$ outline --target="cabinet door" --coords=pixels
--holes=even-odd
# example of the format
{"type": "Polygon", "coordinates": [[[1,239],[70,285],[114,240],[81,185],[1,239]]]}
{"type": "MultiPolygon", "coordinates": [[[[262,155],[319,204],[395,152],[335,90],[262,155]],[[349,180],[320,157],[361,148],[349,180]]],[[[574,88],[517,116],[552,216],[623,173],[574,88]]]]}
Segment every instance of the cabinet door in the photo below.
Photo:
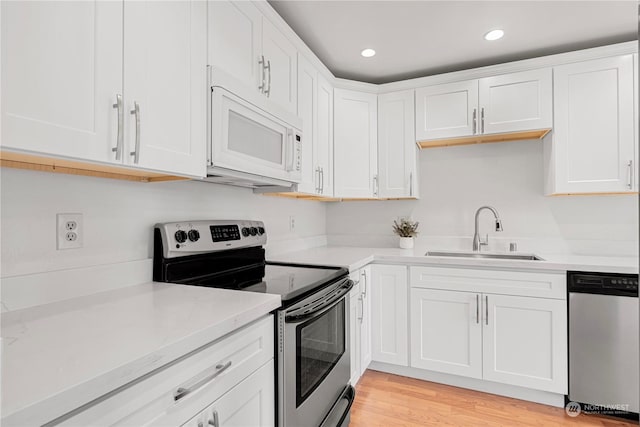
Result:
{"type": "Polygon", "coordinates": [[[298,87],[297,94],[298,98],[297,107],[297,114],[303,121],[303,137],[301,171],[301,181],[298,185],[298,191],[304,193],[316,194],[320,192],[320,175],[318,167],[318,159],[316,158],[318,105],[318,74],[315,68],[301,55],[299,55],[298,62],[298,87]]]}
{"type": "Polygon", "coordinates": [[[295,47],[273,24],[263,17],[262,24],[262,51],[269,68],[266,72],[267,85],[266,94],[268,97],[292,113],[296,113],[296,105],[297,99],[296,95],[297,83],[297,51],[295,47]]]}
{"type": "Polygon", "coordinates": [[[439,139],[473,135],[478,132],[477,122],[478,114],[478,80],[467,81],[433,86],[422,88],[416,90],[416,137],[417,141],[424,140],[439,139]]]}
{"type": "Polygon", "coordinates": [[[317,164],[320,174],[320,193],[325,196],[333,196],[333,101],[333,86],[319,74],[318,78],[317,115],[317,131],[315,144],[317,164]]]}
{"type": "Polygon", "coordinates": [[[378,153],[379,195],[383,198],[390,198],[417,197],[417,191],[416,185],[417,181],[415,130],[414,90],[380,95],[378,99],[378,153]]]}
{"type": "Polygon", "coordinates": [[[125,61],[124,65],[125,85],[125,108],[127,120],[127,148],[125,152],[126,163],[150,169],[184,175],[201,177],[206,175],[206,93],[207,87],[206,64],[206,3],[197,0],[189,1],[148,1],[126,0],[125,5],[125,61]],[[136,106],[139,110],[138,116],[134,113],[136,106]]]}
{"type": "Polygon", "coordinates": [[[567,394],[567,314],[566,301],[525,297],[483,294],[484,320],[483,347],[483,378],[492,381],[563,394],[567,394]]]}
{"type": "Polygon", "coordinates": [[[635,190],[634,179],[635,140],[634,133],[635,120],[633,93],[634,79],[632,54],[565,65],[554,68],[554,124],[553,149],[555,164],[555,187],[551,192],[560,194],[575,193],[629,192],[635,190]]]}
{"type": "Polygon", "coordinates": [[[406,366],[408,365],[408,297],[407,266],[399,266],[372,265],[371,270],[371,315],[372,359],[376,361],[406,366]]]}
{"type": "Polygon", "coordinates": [[[340,89],[334,89],[334,189],[336,197],[355,198],[369,198],[377,196],[377,137],[377,95],[340,89]]]}
{"type": "Polygon", "coordinates": [[[360,295],[359,282],[350,294],[349,329],[350,351],[350,366],[351,370],[350,379],[351,384],[355,385],[359,379],[360,375],[360,338],[361,312],[361,306],[362,302],[360,295]]]}
{"type": "Polygon", "coordinates": [[[212,405],[204,411],[205,426],[212,425],[219,427],[275,426],[275,387],[274,362],[272,360],[266,364],[219,399],[212,405]]]}
{"type": "Polygon", "coordinates": [[[479,132],[485,134],[511,132],[550,128],[552,127],[552,72],[551,68],[542,69],[483,78],[479,80],[479,132]]]}
{"type": "Polygon", "coordinates": [[[371,267],[367,266],[360,270],[360,286],[362,302],[362,306],[360,334],[360,370],[362,375],[366,369],[367,369],[372,360],[371,329],[371,323],[372,317],[371,310],[372,306],[371,301],[371,267]]]}
{"type": "Polygon", "coordinates": [[[209,0],[208,5],[208,63],[215,68],[220,68],[246,85],[257,90],[262,81],[262,68],[259,62],[262,49],[262,16],[260,12],[251,2],[245,1],[219,0],[209,0]]]}
{"type": "Polygon", "coordinates": [[[412,288],[411,293],[411,366],[413,367],[475,378],[482,378],[482,328],[480,316],[480,294],[463,292],[447,291],[412,288]]]}
{"type": "Polygon", "coordinates": [[[116,162],[115,153],[111,151],[117,144],[118,113],[113,107],[117,94],[122,95],[122,56],[123,22],[122,2],[85,1],[77,2],[32,2],[10,1],[1,3],[2,98],[2,147],[79,159],[116,162]]]}

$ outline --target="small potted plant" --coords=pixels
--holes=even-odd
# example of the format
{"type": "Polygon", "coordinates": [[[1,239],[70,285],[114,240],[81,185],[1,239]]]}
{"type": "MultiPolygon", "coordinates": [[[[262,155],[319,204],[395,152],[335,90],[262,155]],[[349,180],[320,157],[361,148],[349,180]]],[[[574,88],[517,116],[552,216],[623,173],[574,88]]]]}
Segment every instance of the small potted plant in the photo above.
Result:
{"type": "Polygon", "coordinates": [[[402,218],[399,223],[394,220],[393,229],[394,233],[400,237],[399,244],[400,248],[406,249],[410,249],[414,247],[414,237],[418,234],[417,230],[418,228],[419,222],[413,222],[406,218],[402,218]]]}

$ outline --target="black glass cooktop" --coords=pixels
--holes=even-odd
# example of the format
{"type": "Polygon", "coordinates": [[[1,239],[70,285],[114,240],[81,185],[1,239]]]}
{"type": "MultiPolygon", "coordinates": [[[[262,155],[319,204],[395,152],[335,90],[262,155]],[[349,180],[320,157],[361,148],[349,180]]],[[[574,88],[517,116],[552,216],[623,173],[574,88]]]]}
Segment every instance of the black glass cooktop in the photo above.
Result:
{"type": "Polygon", "coordinates": [[[288,265],[266,264],[264,276],[260,282],[244,287],[243,290],[281,295],[283,302],[289,302],[307,294],[312,291],[323,287],[333,282],[338,278],[347,274],[347,269],[336,268],[312,267],[296,265],[288,265]]]}

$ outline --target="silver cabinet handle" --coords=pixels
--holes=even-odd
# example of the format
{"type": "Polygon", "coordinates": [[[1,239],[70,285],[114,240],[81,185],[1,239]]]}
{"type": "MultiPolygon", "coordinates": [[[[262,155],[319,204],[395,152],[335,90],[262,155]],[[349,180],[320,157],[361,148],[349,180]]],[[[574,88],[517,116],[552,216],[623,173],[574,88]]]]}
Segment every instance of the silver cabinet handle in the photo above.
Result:
{"type": "Polygon", "coordinates": [[[116,147],[112,148],[112,152],[116,152],[116,160],[121,160],[123,142],[124,132],[124,113],[122,95],[117,93],[116,98],[116,103],[111,106],[117,110],[117,115],[118,119],[117,124],[117,140],[116,147]]]}
{"type": "Polygon", "coordinates": [[[483,106],[481,109],[481,133],[484,134],[485,130],[485,109],[483,106]]]}
{"type": "Polygon", "coordinates": [[[480,322],[479,316],[480,308],[479,310],[480,300],[480,295],[478,294],[476,294],[476,323],[479,324],[480,322]]]}
{"type": "Polygon", "coordinates": [[[633,161],[631,160],[630,159],[627,166],[628,168],[628,176],[627,185],[629,189],[632,189],[633,187],[633,161]]]}
{"type": "Polygon", "coordinates": [[[210,375],[197,382],[189,387],[179,387],[174,393],[174,401],[178,401],[189,394],[204,386],[208,383],[212,381],[226,370],[232,365],[232,361],[229,361],[225,364],[219,364],[215,366],[216,371],[210,375]]]}
{"type": "Polygon", "coordinates": [[[475,107],[473,110],[473,117],[472,121],[473,125],[473,134],[475,135],[477,132],[477,110],[475,107]]]}
{"type": "Polygon", "coordinates": [[[373,176],[373,196],[376,197],[378,196],[378,176],[377,174],[373,176]]]}
{"type": "Polygon", "coordinates": [[[138,164],[139,160],[140,146],[140,108],[138,103],[134,101],[134,109],[129,112],[135,117],[135,146],[134,151],[130,152],[130,156],[134,156],[134,164],[138,164]]]}
{"type": "Polygon", "coordinates": [[[358,320],[359,320],[361,324],[363,322],[364,310],[364,301],[362,296],[361,294],[358,298],[361,308],[360,312],[360,316],[358,316],[358,320]]]}
{"type": "Polygon", "coordinates": [[[267,61],[268,79],[268,88],[266,92],[267,97],[270,97],[271,87],[271,75],[270,60],[267,61]]]}
{"type": "Polygon", "coordinates": [[[217,410],[214,410],[213,413],[213,420],[208,420],[208,424],[214,427],[220,427],[219,424],[219,416],[217,410]]]}
{"type": "Polygon", "coordinates": [[[485,324],[488,325],[489,323],[489,316],[488,301],[488,297],[489,296],[485,295],[485,324]]]}
{"type": "Polygon", "coordinates": [[[410,172],[410,196],[413,197],[413,172],[410,172]]]}
{"type": "Polygon", "coordinates": [[[261,55],[258,61],[261,71],[261,83],[258,87],[258,88],[262,94],[264,94],[266,89],[265,78],[265,62],[264,57],[265,56],[261,55]]]}
{"type": "Polygon", "coordinates": [[[324,194],[324,168],[322,167],[320,167],[320,194],[324,194]]]}
{"type": "Polygon", "coordinates": [[[316,193],[319,193],[320,191],[320,182],[319,184],[320,176],[319,167],[316,167],[315,171],[314,172],[314,177],[315,189],[316,193]]]}
{"type": "Polygon", "coordinates": [[[363,270],[361,274],[361,275],[363,278],[364,285],[363,298],[366,298],[367,294],[368,282],[367,273],[366,275],[366,270],[363,270]]]}

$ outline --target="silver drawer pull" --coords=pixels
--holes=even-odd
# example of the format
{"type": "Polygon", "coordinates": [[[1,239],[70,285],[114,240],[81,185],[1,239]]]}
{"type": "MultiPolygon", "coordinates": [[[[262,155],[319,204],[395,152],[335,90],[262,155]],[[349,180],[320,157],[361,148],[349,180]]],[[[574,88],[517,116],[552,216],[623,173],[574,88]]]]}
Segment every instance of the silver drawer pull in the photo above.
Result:
{"type": "Polygon", "coordinates": [[[124,134],[124,113],[122,95],[117,93],[116,98],[116,103],[112,105],[117,111],[117,138],[116,147],[112,148],[112,152],[116,152],[116,160],[120,160],[121,156],[124,134]]]}
{"type": "Polygon", "coordinates": [[[189,394],[204,386],[215,379],[232,365],[232,361],[229,361],[225,364],[220,364],[216,365],[216,372],[204,378],[193,385],[187,388],[183,387],[179,387],[174,393],[174,401],[177,401],[189,394]]]}
{"type": "Polygon", "coordinates": [[[134,157],[134,164],[138,164],[139,160],[140,148],[140,107],[138,103],[134,101],[134,109],[129,112],[135,117],[135,142],[134,151],[130,152],[130,155],[134,157]]]}

